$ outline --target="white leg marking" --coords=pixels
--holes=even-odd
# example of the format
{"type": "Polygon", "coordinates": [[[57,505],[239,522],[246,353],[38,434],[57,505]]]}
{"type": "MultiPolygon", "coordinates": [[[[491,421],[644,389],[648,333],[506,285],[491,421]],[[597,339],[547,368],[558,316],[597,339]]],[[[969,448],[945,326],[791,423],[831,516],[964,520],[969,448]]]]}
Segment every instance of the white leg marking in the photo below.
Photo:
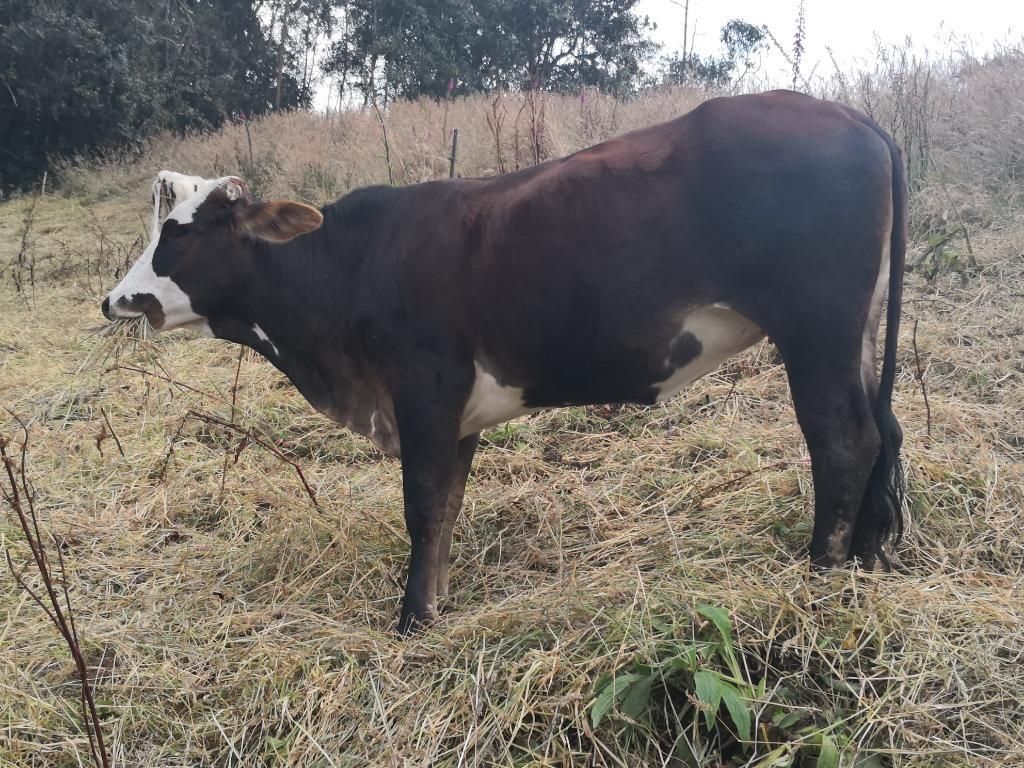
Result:
{"type": "Polygon", "coordinates": [[[482,368],[479,363],[475,363],[476,376],[473,388],[464,409],[460,426],[460,438],[467,436],[530,412],[523,402],[523,389],[516,387],[507,387],[499,384],[493,375],[482,368]]]}
{"type": "Polygon", "coordinates": [[[275,356],[280,356],[277,348],[259,324],[253,324],[253,331],[260,340],[270,345],[275,356]]]}
{"type": "Polygon", "coordinates": [[[827,544],[828,552],[833,565],[840,566],[845,562],[849,553],[849,538],[851,534],[851,527],[849,523],[842,520],[836,523],[833,533],[828,537],[827,544]]]}
{"type": "MultiPolygon", "coordinates": [[[[696,309],[687,314],[677,339],[688,333],[700,341],[701,348],[697,357],[678,368],[666,379],[656,385],[658,403],[667,400],[682,389],[716,368],[727,359],[752,345],[764,337],[763,331],[746,317],[734,311],[725,304],[715,304],[696,309]]],[[[666,366],[672,366],[671,361],[666,357],[666,366]]]]}

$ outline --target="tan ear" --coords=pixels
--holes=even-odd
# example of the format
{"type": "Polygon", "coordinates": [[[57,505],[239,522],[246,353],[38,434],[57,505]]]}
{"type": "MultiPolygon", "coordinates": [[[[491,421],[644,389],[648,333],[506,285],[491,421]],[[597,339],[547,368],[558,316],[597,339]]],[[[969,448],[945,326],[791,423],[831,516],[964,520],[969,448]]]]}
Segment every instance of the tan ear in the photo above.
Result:
{"type": "Polygon", "coordinates": [[[240,223],[243,229],[250,237],[276,243],[282,243],[315,230],[322,224],[323,218],[321,212],[310,206],[292,201],[274,200],[245,206],[240,213],[240,223]]]}

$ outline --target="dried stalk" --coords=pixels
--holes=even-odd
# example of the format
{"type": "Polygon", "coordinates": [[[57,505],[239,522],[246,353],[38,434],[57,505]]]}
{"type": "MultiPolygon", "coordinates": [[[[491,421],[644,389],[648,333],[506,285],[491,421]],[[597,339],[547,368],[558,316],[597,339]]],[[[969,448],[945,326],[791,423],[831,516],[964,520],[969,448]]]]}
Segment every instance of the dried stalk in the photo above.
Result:
{"type": "Polygon", "coordinates": [[[131,366],[118,364],[107,368],[105,372],[109,373],[115,370],[121,370],[136,373],[145,376],[156,378],[182,390],[207,398],[217,400],[222,398],[218,395],[201,390],[178,381],[166,373],[162,374],[131,366]]]}
{"type": "MultiPolygon", "coordinates": [[[[110,436],[113,438],[122,458],[127,458],[119,438],[113,428],[105,409],[101,408],[100,410],[110,436]]],[[[98,447],[100,441],[98,441],[98,447]]]]}
{"type": "Polygon", "coordinates": [[[924,372],[922,368],[918,351],[917,340],[917,334],[919,319],[915,319],[912,337],[912,346],[914,354],[916,370],[915,376],[920,386],[923,397],[926,410],[926,435],[931,438],[931,413],[927,390],[924,377],[924,372]]]}
{"type": "MultiPolygon", "coordinates": [[[[244,346],[239,345],[239,352],[233,384],[231,392],[230,423],[235,424],[237,396],[237,391],[242,361],[245,348],[244,346]]],[[[220,488],[220,498],[223,500],[229,464],[228,464],[231,451],[226,449],[225,451],[220,488]]],[[[241,452],[240,448],[235,455],[234,463],[236,463],[241,452]]]]}
{"type": "Polygon", "coordinates": [[[31,248],[31,231],[34,221],[36,208],[40,199],[44,193],[47,180],[47,172],[44,172],[40,188],[37,194],[33,196],[32,200],[24,218],[18,253],[11,263],[12,268],[12,280],[16,291],[25,300],[26,305],[30,306],[28,296],[24,289],[24,280],[23,273],[27,266],[29,273],[29,279],[33,305],[35,296],[35,262],[34,255],[30,262],[27,257],[31,248]]]}
{"type": "Polygon", "coordinates": [[[386,160],[388,171],[389,184],[393,186],[394,182],[390,151],[390,146],[385,123],[383,116],[379,107],[374,98],[372,105],[382,129],[383,139],[386,160]]]}
{"type": "Polygon", "coordinates": [[[9,549],[5,549],[6,562],[15,581],[43,611],[58,630],[68,647],[74,661],[81,688],[82,716],[93,762],[99,768],[109,768],[110,763],[103,737],[102,725],[96,708],[90,679],[71,605],[64,560],[58,543],[58,563],[63,605],[54,584],[50,563],[39,527],[35,506],[35,491],[27,476],[26,460],[29,437],[26,425],[15,416],[24,433],[19,462],[8,454],[9,439],[0,438],[0,454],[7,479],[1,494],[16,516],[32,555],[32,559],[46,593],[45,598],[25,581],[24,574],[30,564],[26,563],[20,571],[16,569],[9,549]]]}
{"type": "Polygon", "coordinates": [[[944,195],[952,208],[960,224],[960,230],[964,236],[969,260],[969,264],[973,271],[978,269],[978,264],[974,254],[967,225],[958,207],[950,194],[948,189],[943,179],[943,175],[934,160],[929,156],[931,164],[936,173],[936,177],[942,190],[944,195]]]}
{"type": "Polygon", "coordinates": [[[290,459],[277,448],[256,435],[252,429],[247,429],[210,414],[190,409],[182,421],[190,419],[231,431],[242,436],[242,440],[235,452],[235,459],[236,463],[241,453],[249,443],[256,444],[273,455],[280,461],[291,466],[296,473],[313,505],[318,511],[322,510],[313,490],[307,481],[300,465],[296,462],[290,459]]]}

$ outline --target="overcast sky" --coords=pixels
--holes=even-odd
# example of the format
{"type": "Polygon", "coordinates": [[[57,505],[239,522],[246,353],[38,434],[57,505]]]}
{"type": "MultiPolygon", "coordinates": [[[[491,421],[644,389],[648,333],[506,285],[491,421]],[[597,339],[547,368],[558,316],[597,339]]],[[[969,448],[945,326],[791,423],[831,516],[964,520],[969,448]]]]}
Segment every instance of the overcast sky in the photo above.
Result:
{"type": "MultiPolygon", "coordinates": [[[[806,54],[804,72],[810,72],[816,61],[823,67],[832,68],[825,47],[831,47],[844,66],[869,57],[874,47],[874,34],[891,43],[899,42],[910,36],[917,47],[938,50],[946,49],[951,34],[963,43],[970,43],[979,54],[989,50],[994,42],[1019,41],[1024,30],[1024,1],[1015,0],[806,0],[806,54]]],[[[719,31],[728,20],[736,18],[758,25],[766,25],[785,47],[792,43],[799,0],[690,0],[689,15],[691,36],[696,23],[695,51],[703,56],[719,52],[719,31]]],[[[666,54],[682,48],[683,0],[639,0],[638,11],[658,24],[654,37],[665,46],[666,54]]],[[[777,56],[765,63],[770,70],[785,66],[777,56]]]]}

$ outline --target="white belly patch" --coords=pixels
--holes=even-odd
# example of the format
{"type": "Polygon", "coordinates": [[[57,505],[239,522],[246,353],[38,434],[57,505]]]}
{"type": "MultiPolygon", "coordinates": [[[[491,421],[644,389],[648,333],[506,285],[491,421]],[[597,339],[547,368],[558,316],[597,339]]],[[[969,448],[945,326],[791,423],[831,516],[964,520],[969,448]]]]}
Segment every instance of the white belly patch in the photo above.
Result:
{"type": "MultiPolygon", "coordinates": [[[[765,333],[750,320],[723,304],[714,304],[691,311],[686,316],[675,343],[685,340],[695,347],[694,338],[700,346],[696,356],[674,370],[670,376],[655,385],[657,402],[662,402],[670,398],[687,386],[716,368],[728,359],[762,339],[765,333]]],[[[673,366],[671,355],[664,360],[667,367],[673,366]]]]}
{"type": "MultiPolygon", "coordinates": [[[[676,366],[672,359],[681,353],[670,351],[664,363],[667,370],[674,369],[670,376],[654,385],[657,402],[667,400],[682,389],[716,368],[726,360],[764,338],[764,332],[749,319],[720,303],[689,311],[671,347],[690,350],[693,354],[676,366]]],[[[460,425],[460,438],[540,409],[527,407],[524,403],[524,390],[519,387],[501,385],[493,375],[476,362],[474,384],[464,409],[460,425]]]]}
{"type": "Polygon", "coordinates": [[[523,402],[523,389],[500,385],[494,376],[475,363],[476,378],[468,400],[464,409],[460,426],[460,438],[499,424],[530,412],[523,402]]]}

